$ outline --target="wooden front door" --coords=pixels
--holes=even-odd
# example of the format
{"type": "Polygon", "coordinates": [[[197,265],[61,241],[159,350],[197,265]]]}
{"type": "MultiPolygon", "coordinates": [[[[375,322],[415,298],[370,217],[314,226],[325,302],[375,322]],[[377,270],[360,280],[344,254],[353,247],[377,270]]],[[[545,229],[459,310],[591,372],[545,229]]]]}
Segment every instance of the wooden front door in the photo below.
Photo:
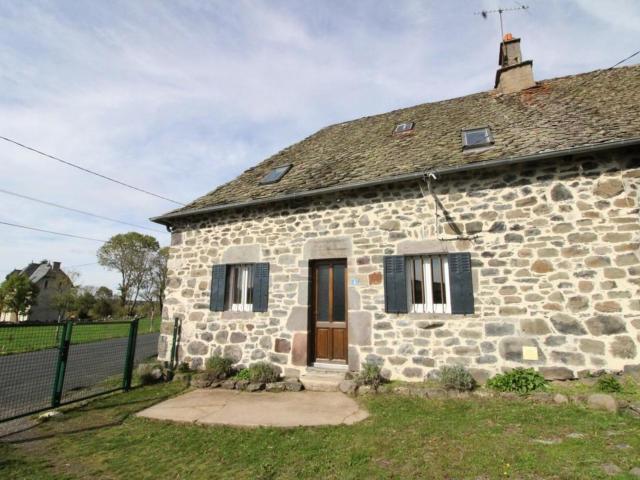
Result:
{"type": "Polygon", "coordinates": [[[346,260],[327,260],[317,261],[312,264],[312,282],[311,309],[314,344],[315,361],[321,363],[346,363],[348,343],[347,336],[347,277],[346,260]]]}

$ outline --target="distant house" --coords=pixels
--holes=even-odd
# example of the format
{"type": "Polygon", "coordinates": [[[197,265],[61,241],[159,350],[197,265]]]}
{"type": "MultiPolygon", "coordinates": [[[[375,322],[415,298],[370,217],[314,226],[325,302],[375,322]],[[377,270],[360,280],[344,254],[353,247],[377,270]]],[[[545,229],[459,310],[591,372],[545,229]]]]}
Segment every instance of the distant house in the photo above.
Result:
{"type": "Polygon", "coordinates": [[[13,321],[54,322],[58,320],[58,310],[52,305],[55,295],[65,290],[70,289],[73,285],[72,281],[60,268],[60,262],[51,262],[44,260],[39,263],[31,263],[21,270],[17,269],[7,275],[7,279],[13,275],[22,274],[28,276],[31,282],[37,286],[39,290],[37,298],[37,303],[32,308],[28,314],[17,318],[14,312],[0,312],[0,321],[13,321]]]}
{"type": "Polygon", "coordinates": [[[421,380],[443,365],[462,364],[479,379],[518,366],[535,366],[549,379],[568,378],[601,369],[640,368],[640,65],[599,71],[535,82],[531,62],[521,60],[520,41],[509,36],[501,43],[494,90],[425,104],[329,126],[278,153],[188,205],[153,219],[173,232],[159,358],[169,359],[173,319],[182,319],[179,359],[199,368],[210,355],[224,354],[243,366],[263,359],[280,365],[287,376],[306,375],[319,369],[358,371],[363,362],[375,363],[392,379],[421,380]]]}

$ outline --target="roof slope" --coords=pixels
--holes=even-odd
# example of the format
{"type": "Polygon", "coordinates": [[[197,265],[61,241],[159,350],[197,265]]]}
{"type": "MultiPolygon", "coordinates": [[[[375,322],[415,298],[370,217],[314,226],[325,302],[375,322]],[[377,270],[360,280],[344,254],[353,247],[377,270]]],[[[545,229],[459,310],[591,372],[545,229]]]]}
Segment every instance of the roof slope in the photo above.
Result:
{"type": "Polygon", "coordinates": [[[358,184],[385,178],[491,160],[512,158],[630,139],[640,138],[640,65],[593,72],[537,82],[537,86],[517,93],[505,94],[489,91],[443,101],[428,103],[330,126],[279,152],[227,183],[170,214],[185,214],[205,208],[263,199],[269,199],[341,185],[358,184]],[[491,126],[495,145],[483,151],[462,151],[461,134],[463,128],[491,126]],[[261,186],[258,181],[273,168],[288,164],[294,165],[279,183],[261,186]],[[415,128],[411,134],[400,136],[391,134],[397,123],[415,121],[415,128]]]}

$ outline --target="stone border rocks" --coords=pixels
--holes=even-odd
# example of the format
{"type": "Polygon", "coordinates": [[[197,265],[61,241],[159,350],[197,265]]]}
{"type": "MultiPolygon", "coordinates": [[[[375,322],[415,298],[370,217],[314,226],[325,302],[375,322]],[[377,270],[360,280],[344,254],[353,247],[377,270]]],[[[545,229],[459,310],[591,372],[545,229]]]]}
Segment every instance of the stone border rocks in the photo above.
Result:
{"type": "Polygon", "coordinates": [[[268,383],[257,383],[242,379],[238,380],[231,378],[222,380],[218,379],[212,379],[210,374],[203,372],[194,375],[191,379],[190,385],[196,388],[218,388],[230,390],[236,390],[250,392],[257,392],[264,391],[273,393],[288,392],[298,392],[303,390],[303,386],[298,379],[292,378],[285,378],[280,381],[268,383]]]}

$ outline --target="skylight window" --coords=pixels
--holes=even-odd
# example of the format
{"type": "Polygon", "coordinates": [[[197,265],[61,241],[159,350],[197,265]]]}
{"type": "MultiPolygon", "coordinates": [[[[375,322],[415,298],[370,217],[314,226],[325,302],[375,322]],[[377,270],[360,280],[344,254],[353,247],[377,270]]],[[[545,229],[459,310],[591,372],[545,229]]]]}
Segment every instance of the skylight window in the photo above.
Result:
{"type": "Polygon", "coordinates": [[[401,123],[395,126],[393,133],[396,134],[400,134],[412,131],[414,129],[415,123],[413,122],[404,122],[406,123],[401,123]]]}
{"type": "Polygon", "coordinates": [[[259,183],[263,185],[276,183],[281,180],[284,175],[291,169],[292,165],[288,164],[290,165],[286,165],[274,168],[269,172],[263,176],[259,183]]]}
{"type": "Polygon", "coordinates": [[[476,128],[463,130],[462,133],[463,149],[469,149],[483,147],[491,145],[494,143],[490,128],[488,127],[484,127],[482,128],[476,128]]]}

